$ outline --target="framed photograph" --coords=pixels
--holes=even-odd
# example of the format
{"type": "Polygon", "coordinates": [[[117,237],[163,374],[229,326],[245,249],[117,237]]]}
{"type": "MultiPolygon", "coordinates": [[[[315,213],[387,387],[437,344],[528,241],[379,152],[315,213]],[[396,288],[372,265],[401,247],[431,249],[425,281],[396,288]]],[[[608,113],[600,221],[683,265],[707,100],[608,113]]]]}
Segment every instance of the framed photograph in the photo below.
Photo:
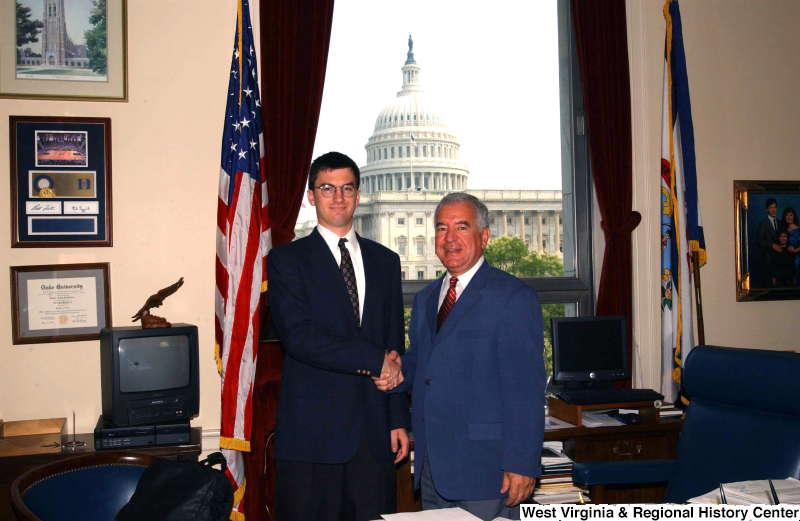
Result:
{"type": "Polygon", "coordinates": [[[112,246],[111,149],[111,122],[109,118],[61,118],[10,116],[10,136],[12,236],[12,247],[71,247],[112,246]]]}
{"type": "Polygon", "coordinates": [[[736,301],[782,300],[800,300],[800,220],[797,213],[800,209],[800,181],[734,181],[734,197],[736,268],[736,301]]]}
{"type": "Polygon", "coordinates": [[[102,328],[111,326],[111,309],[109,271],[109,263],[91,263],[85,264],[43,265],[33,266],[14,266],[10,267],[12,302],[12,326],[13,344],[22,344],[98,340],[102,328]]]}
{"type": "Polygon", "coordinates": [[[127,55],[126,0],[0,0],[0,98],[46,99],[100,101],[127,101],[127,55]]]}

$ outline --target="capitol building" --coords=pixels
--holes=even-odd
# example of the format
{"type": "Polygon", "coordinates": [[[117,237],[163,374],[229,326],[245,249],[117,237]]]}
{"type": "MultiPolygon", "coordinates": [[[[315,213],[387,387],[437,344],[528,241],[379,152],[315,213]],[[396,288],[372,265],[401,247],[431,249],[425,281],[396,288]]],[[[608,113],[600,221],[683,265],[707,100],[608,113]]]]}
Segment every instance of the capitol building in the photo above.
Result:
{"type": "MultiPolygon", "coordinates": [[[[469,169],[459,158],[460,144],[446,117],[422,90],[419,68],[414,58],[413,43],[409,37],[409,49],[405,63],[402,67],[403,83],[395,98],[379,111],[372,134],[365,145],[367,156],[366,165],[361,166],[360,203],[355,212],[354,225],[358,234],[386,246],[399,254],[403,279],[434,279],[443,274],[444,268],[435,254],[435,225],[432,214],[443,196],[454,191],[464,191],[476,196],[489,208],[491,239],[503,236],[516,236],[523,240],[530,251],[553,253],[562,258],[562,192],[550,190],[469,189],[469,169]]],[[[315,221],[296,224],[296,238],[308,235],[316,225],[315,221]]]]}

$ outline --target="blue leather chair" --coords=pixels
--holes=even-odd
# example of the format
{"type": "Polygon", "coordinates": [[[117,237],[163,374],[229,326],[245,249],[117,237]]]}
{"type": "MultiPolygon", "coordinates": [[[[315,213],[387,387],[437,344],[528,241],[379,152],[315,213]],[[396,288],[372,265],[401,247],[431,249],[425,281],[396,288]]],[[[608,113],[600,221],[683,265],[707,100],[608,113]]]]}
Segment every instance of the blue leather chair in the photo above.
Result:
{"type": "Polygon", "coordinates": [[[663,502],[680,503],[715,489],[722,483],[761,479],[800,478],[800,354],[794,353],[706,346],[698,346],[689,353],[683,372],[683,385],[691,400],[682,427],[677,460],[580,463],[573,466],[573,481],[586,486],[628,485],[669,482],[663,502]]]}
{"type": "Polygon", "coordinates": [[[129,501],[143,472],[156,457],[122,452],[97,452],[64,459],[32,469],[18,478],[12,485],[12,505],[19,521],[112,521],[121,508],[129,501]]]}

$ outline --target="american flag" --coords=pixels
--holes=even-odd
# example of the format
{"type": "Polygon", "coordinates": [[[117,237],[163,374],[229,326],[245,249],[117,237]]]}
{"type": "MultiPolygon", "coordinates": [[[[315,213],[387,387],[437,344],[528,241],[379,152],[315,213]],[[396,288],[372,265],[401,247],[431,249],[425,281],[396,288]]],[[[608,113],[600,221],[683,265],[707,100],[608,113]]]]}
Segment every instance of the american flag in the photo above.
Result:
{"type": "Polygon", "coordinates": [[[257,67],[247,0],[239,0],[236,31],[223,135],[219,187],[216,248],[215,353],[221,380],[221,423],[220,446],[227,462],[227,475],[234,488],[234,508],[230,518],[236,521],[243,520],[243,500],[245,485],[242,451],[249,451],[252,414],[252,388],[255,374],[260,312],[260,294],[266,290],[266,256],[271,246],[265,166],[257,67]]]}
{"type": "Polygon", "coordinates": [[[414,137],[413,134],[410,134],[410,139],[411,143],[414,148],[417,148],[418,146],[414,137]]]}

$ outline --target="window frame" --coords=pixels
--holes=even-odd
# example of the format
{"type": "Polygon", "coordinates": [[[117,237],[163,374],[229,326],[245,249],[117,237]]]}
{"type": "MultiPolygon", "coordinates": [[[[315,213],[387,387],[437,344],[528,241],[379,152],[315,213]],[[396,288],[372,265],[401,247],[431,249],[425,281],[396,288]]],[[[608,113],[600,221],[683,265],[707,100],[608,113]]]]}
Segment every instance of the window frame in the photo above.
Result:
{"type": "MultiPolygon", "coordinates": [[[[595,303],[593,287],[592,244],[592,185],[588,136],[585,123],[585,112],[572,13],[568,0],[557,0],[559,52],[559,82],[561,122],[562,129],[569,127],[570,132],[562,132],[562,148],[566,147],[570,151],[573,189],[575,228],[574,243],[576,273],[574,277],[548,277],[522,278],[523,282],[535,289],[542,304],[562,303],[575,304],[579,316],[593,315],[595,303]]],[[[404,305],[411,307],[415,294],[432,282],[404,279],[402,283],[404,305]]]]}

